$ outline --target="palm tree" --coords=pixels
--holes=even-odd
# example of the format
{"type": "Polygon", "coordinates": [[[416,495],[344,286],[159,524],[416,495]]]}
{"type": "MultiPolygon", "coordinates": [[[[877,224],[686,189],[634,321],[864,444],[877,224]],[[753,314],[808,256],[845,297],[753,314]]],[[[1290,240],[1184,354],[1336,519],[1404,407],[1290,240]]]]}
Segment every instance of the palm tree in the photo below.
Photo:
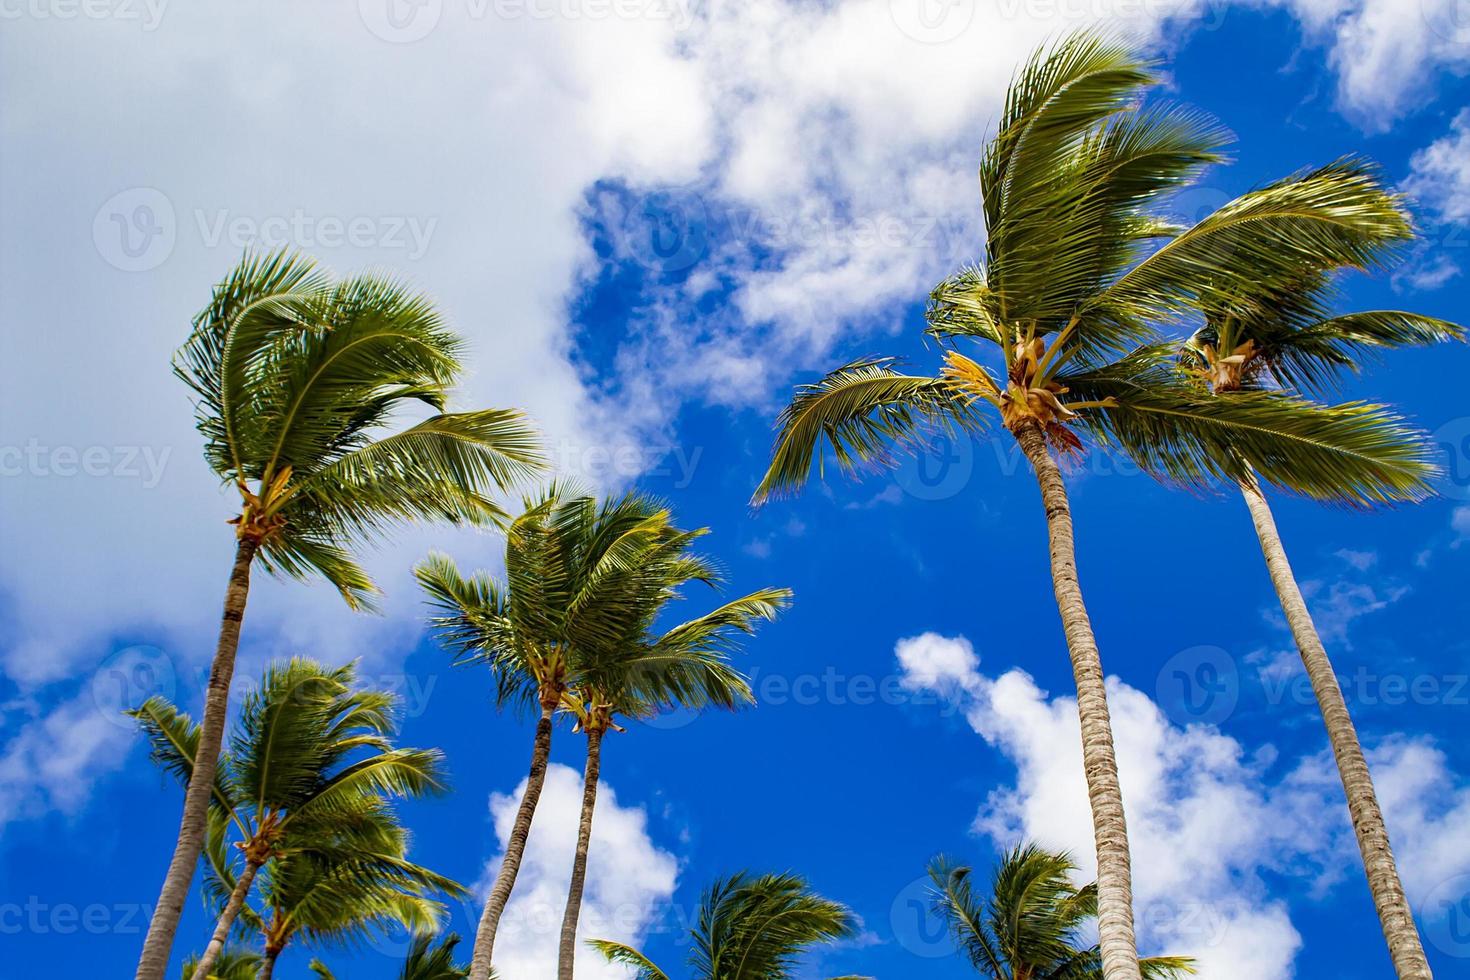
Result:
{"type": "MultiPolygon", "coordinates": [[[[1264,390],[1287,388],[1315,394],[1332,393],[1344,371],[1357,371],[1365,357],[1381,349],[1465,339],[1461,326],[1397,309],[1333,315],[1331,309],[1333,278],[1330,266],[1305,265],[1296,283],[1242,295],[1206,294],[1200,303],[1206,322],[1183,347],[1182,365],[1222,402],[1264,390]]],[[[1249,510],[1273,585],[1314,691],[1336,761],[1371,892],[1397,975],[1401,978],[1427,978],[1432,975],[1396,867],[1390,842],[1362,748],[1332,665],[1291,568],[1269,504],[1250,467],[1243,467],[1238,484],[1249,510]]],[[[1414,444],[1419,453],[1406,461],[1401,483],[1384,488],[1348,460],[1339,475],[1344,501],[1362,506],[1426,498],[1434,471],[1427,442],[1420,438],[1414,444]]],[[[1406,216],[1401,233],[1384,239],[1384,248],[1410,236],[1406,216]]],[[[1386,426],[1379,436],[1387,440],[1401,437],[1386,426]]]]}
{"type": "MultiPolygon", "coordinates": [[[[402,927],[416,934],[437,933],[447,912],[442,902],[432,897],[436,893],[459,899],[468,894],[460,884],[408,861],[409,835],[380,797],[360,796],[330,820],[297,825],[284,838],[282,851],[260,871],[259,910],[245,903],[237,922],[262,936],[264,953],[257,980],[269,980],[284,948],[298,940],[312,946],[349,945],[366,941],[373,933],[402,927]]],[[[223,820],[212,820],[205,849],[207,889],[214,899],[235,893],[239,881],[227,858],[223,820]]]]}
{"type": "Polygon", "coordinates": [[[248,255],[218,284],[175,360],[175,371],[197,396],[197,419],[210,469],[240,493],[235,552],[201,722],[197,770],[186,795],[176,844],[139,960],[137,980],[162,980],[183,906],[204,840],[209,802],[253,564],[257,557],[270,572],[295,577],[318,574],[334,584],[351,607],[367,606],[376,587],[351,556],[352,547],[372,541],[400,523],[421,519],[482,524],[501,519],[501,510],[488,495],[541,468],[536,439],[521,413],[502,409],[445,414],[446,395],[457,379],[463,345],[426,298],[388,278],[366,273],[335,281],[308,259],[283,250],[270,255],[248,255]],[[439,413],[390,435],[382,435],[398,410],[420,401],[439,413]]]}
{"type": "MultiPolygon", "coordinates": [[[[951,348],[937,376],[903,374],[889,357],[857,360],[800,389],[780,417],[772,464],[755,492],[756,503],[804,484],[827,445],[844,468],[887,459],[892,445],[910,445],[936,427],[979,432],[989,405],[1018,443],[1038,479],[1047,523],[1053,585],[1073,668],[1098,864],[1099,935],[1107,980],[1138,980],[1128,842],[1101,662],[1080,587],[1067,491],[1053,452],[1080,453],[1079,427],[1106,444],[1120,426],[1148,433],[1155,460],[1170,480],[1204,486],[1216,472],[1226,431],[1264,479],[1313,490],[1308,474],[1364,452],[1365,434],[1378,420],[1370,410],[1329,410],[1274,393],[1212,405],[1172,374],[1168,352],[1157,349],[1154,323],[1186,315],[1200,282],[1242,276],[1270,283],[1290,276],[1293,259],[1309,254],[1351,264],[1362,261],[1383,227],[1399,220],[1369,179],[1349,161],[1325,167],[1244,195],[1181,231],[1161,221],[1156,210],[1214,160],[1225,137],[1211,122],[1186,109],[1141,107],[1140,89],[1156,80],[1148,65],[1117,44],[1087,33],[1070,36],[1032,59],[1011,85],[999,131],[986,148],[979,175],[987,233],[982,264],[943,281],[930,298],[929,334],[943,342],[974,341],[999,354],[998,373],[951,348]]],[[[1392,483],[1403,447],[1370,445],[1364,465],[1392,483]]]]}
{"type": "MultiPolygon", "coordinates": [[[[488,976],[498,924],[511,894],[544,781],[556,711],[568,710],[592,717],[586,704],[575,695],[578,690],[610,690],[611,665],[629,657],[629,639],[641,637],[670,582],[715,581],[715,571],[701,557],[684,553],[689,542],[705,532],[674,528],[668,510],[633,494],[598,505],[594,499],[554,485],[526,504],[526,509],[507,529],[505,584],[484,573],[467,577],[445,556],[432,555],[415,570],[438,614],[431,620],[441,639],[457,653],[458,664],[487,664],[495,677],[499,704],[534,704],[539,713],[526,787],[476,934],[469,977],[480,980],[488,976]],[[647,573],[656,567],[665,569],[662,579],[647,573]]],[[[733,702],[737,675],[717,656],[695,656],[697,631],[691,626],[678,649],[672,640],[658,656],[648,655],[623,675],[635,685],[625,696],[650,704],[733,702]]],[[[762,600],[772,605],[785,599],[782,590],[769,590],[730,606],[748,616],[762,600]]]]}
{"type": "MultiPolygon", "coordinates": [[[[213,971],[259,870],[270,860],[290,853],[289,842],[309,847],[323,836],[315,825],[331,825],[353,808],[374,805],[374,798],[386,795],[416,797],[443,790],[442,757],[438,751],[392,747],[394,696],[388,692],[355,690],[355,665],[331,669],[299,657],[268,666],[259,687],[248,694],[228,752],[222,753],[215,777],[213,800],[217,821],[235,828],[244,864],[224,905],[210,942],[196,964],[193,980],[203,980],[213,971]]],[[[200,727],[163,697],[152,697],[133,713],[151,744],[153,760],[187,785],[194,771],[200,727]]]]}
{"type": "MultiPolygon", "coordinates": [[[[787,980],[794,975],[801,955],[813,946],[857,935],[857,920],[846,907],[815,894],[804,880],[792,874],[755,875],[742,871],[717,882],[703,893],[698,921],[691,933],[693,948],[688,958],[692,980],[787,980]]],[[[636,980],[669,980],[668,975],[642,953],[623,943],[594,939],[588,943],[602,953],[608,962],[634,967],[636,980]]],[[[865,980],[849,976],[837,980],[865,980]]]]}
{"type": "MultiPolygon", "coordinates": [[[[1074,886],[1071,879],[1077,869],[1067,854],[1046,851],[1031,844],[1008,850],[993,873],[989,888],[983,895],[975,892],[971,870],[940,856],[927,869],[935,889],[935,912],[947,922],[957,946],[981,975],[992,980],[1100,980],[1102,974],[1100,947],[1084,941],[1085,926],[1098,914],[1096,885],[1074,886]]],[[[1150,980],[1167,980],[1194,972],[1191,959],[1180,957],[1155,957],[1140,960],[1141,974],[1150,980]]]]}
{"type": "MultiPolygon", "coordinates": [[[[258,972],[263,958],[255,951],[240,949],[228,949],[218,956],[214,965],[207,976],[207,980],[253,980],[258,972]]],[[[199,961],[199,957],[191,957],[185,961],[181,978],[187,980],[195,976],[199,961]]]]}
{"type": "MultiPolygon", "coordinates": [[[[694,535],[669,527],[628,569],[600,586],[610,595],[623,594],[626,614],[602,646],[582,659],[579,682],[570,688],[564,699],[586,739],[583,794],[577,841],[559,945],[558,980],[573,980],[577,932],[598,787],[603,739],[608,730],[623,732],[617,717],[645,717],[674,706],[695,710],[711,706],[732,710],[755,701],[746,678],[731,667],[728,656],[738,648],[740,635],[752,635],[759,620],[771,621],[790,599],[789,589],[767,588],[727,603],[702,616],[651,637],[650,629],[667,602],[682,598],[679,589],[693,578],[714,586],[720,583],[711,563],[689,551],[694,535]]],[[[630,495],[615,505],[652,515],[663,508],[648,498],[630,495]]],[[[600,523],[593,518],[591,501],[585,501],[580,531],[595,537],[600,523]]],[[[594,550],[584,543],[583,552],[594,550]]]]}

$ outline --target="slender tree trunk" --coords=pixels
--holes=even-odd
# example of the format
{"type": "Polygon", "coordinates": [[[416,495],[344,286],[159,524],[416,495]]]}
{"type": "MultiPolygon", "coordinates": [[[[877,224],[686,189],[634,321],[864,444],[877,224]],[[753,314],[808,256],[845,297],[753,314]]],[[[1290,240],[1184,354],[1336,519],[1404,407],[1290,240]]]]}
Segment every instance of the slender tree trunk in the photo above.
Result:
{"type": "Polygon", "coordinates": [[[192,976],[192,980],[206,980],[223,950],[232,926],[241,909],[258,870],[261,865],[247,860],[246,865],[233,890],[219,918],[216,928],[210,941],[200,959],[192,976]]]}
{"type": "Polygon", "coordinates": [[[587,731],[587,754],[584,772],[584,789],[578,835],[567,904],[561,931],[559,953],[558,980],[573,980],[577,927],[584,889],[588,854],[599,780],[601,743],[604,733],[601,729],[587,731]]]}
{"type": "Polygon", "coordinates": [[[1370,888],[1396,974],[1400,979],[1427,980],[1432,976],[1397,870],[1386,829],[1363,752],[1336,676],[1291,569],[1271,509],[1253,477],[1242,488],[1276,592],[1315,693],[1341,779],[1370,888]]]}
{"type": "Polygon", "coordinates": [[[281,950],[267,947],[260,967],[257,974],[257,980],[271,980],[276,962],[280,954],[281,950]]]}
{"type": "Polygon", "coordinates": [[[1039,424],[1032,422],[1019,425],[1014,433],[1038,478],[1047,521],[1051,566],[1055,594],[1072,663],[1077,692],[1085,774],[1093,820],[1098,869],[1098,925],[1104,980],[1141,980],[1133,921],[1130,853],[1101,662],[1077,574],[1070,507],[1063,480],[1039,424]]]}
{"type": "Polygon", "coordinates": [[[178,924],[204,842],[208,809],[223,732],[241,625],[248,595],[251,565],[259,546],[253,538],[239,538],[233,568],[229,579],[215,655],[213,659],[193,770],[187,788],[176,846],[149,926],[136,973],[137,980],[163,980],[178,924]]]}
{"type": "Polygon", "coordinates": [[[492,963],[493,949],[499,922],[512,891],[522,858],[533,817],[545,779],[551,744],[553,707],[543,705],[536,730],[533,754],[526,788],[515,819],[502,863],[488,898],[477,930],[468,980],[488,980],[492,963]]]}

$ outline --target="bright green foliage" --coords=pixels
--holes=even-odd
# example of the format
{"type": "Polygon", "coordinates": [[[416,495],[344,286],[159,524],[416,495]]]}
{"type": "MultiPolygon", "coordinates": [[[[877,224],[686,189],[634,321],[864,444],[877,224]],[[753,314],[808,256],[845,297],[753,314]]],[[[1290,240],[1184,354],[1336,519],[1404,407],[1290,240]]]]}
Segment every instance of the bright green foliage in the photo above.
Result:
{"type": "MultiPolygon", "coordinates": [[[[353,941],[391,923],[430,931],[439,921],[443,906],[429,897],[433,892],[462,895],[462,887],[407,861],[408,838],[387,803],[392,797],[417,797],[444,791],[442,760],[439,751],[393,747],[395,697],[388,692],[357,689],[354,665],[329,669],[309,660],[298,658],[269,665],[258,687],[247,693],[233,736],[217,770],[206,842],[205,894],[216,910],[223,907],[239,876],[238,853],[265,866],[256,884],[270,910],[269,916],[246,906],[235,923],[238,933],[261,932],[286,940],[300,931],[317,941],[353,941]]],[[[185,783],[192,772],[199,727],[164,698],[154,697],[132,713],[150,742],[155,763],[185,783]]]]}
{"type": "Polygon", "coordinates": [[[732,708],[751,699],[748,683],[728,662],[736,636],[752,632],[757,621],[772,618],[790,596],[786,589],[765,589],[730,602],[704,615],[657,634],[653,629],[660,612],[690,581],[718,585],[719,570],[690,547],[706,530],[684,530],[674,526],[667,507],[636,493],[602,502],[555,485],[533,500],[507,530],[505,582],[484,573],[466,577],[444,556],[432,555],[415,570],[438,614],[432,621],[441,639],[458,654],[458,662],[488,664],[496,678],[501,704],[536,701],[571,711],[585,724],[599,705],[612,698],[623,713],[638,714],[671,705],[732,708]]]}
{"type": "Polygon", "coordinates": [[[889,358],[853,362],[800,389],[780,417],[771,466],[754,494],[757,501],[801,487],[828,449],[845,469],[887,461],[893,448],[912,448],[936,429],[983,430],[988,405],[1012,431],[1035,424],[1063,454],[1082,451],[1082,436],[1132,452],[1155,477],[1197,489],[1244,478],[1251,466],[1267,481],[1319,499],[1355,503],[1414,498],[1430,472],[1415,434],[1384,409],[1364,404],[1327,408],[1273,391],[1230,400],[1208,399],[1179,371],[1158,330],[1185,322],[1205,299],[1290,288],[1306,260],[1356,268],[1372,263],[1384,245],[1410,234],[1398,202],[1360,161],[1344,160],[1250,191],[1185,229],[1165,220],[1171,197],[1218,159],[1225,133],[1192,109],[1142,104],[1142,91],[1156,81],[1154,70],[1126,47],[1095,34],[1080,32],[1037,54],[1012,84],[998,133],[986,148],[979,173],[987,232],[981,263],[947,278],[931,294],[928,334],[950,349],[937,375],[903,374],[889,358]],[[962,343],[990,356],[996,369],[959,351],[962,343]]]}
{"type": "MultiPolygon", "coordinates": [[[[846,907],[815,894],[803,879],[791,874],[754,875],[744,871],[716,882],[702,896],[698,920],[691,934],[693,948],[689,956],[691,980],[785,980],[795,976],[803,953],[812,947],[857,935],[857,920],[846,907]]],[[[609,962],[627,965],[637,969],[636,980],[669,980],[669,976],[638,951],[626,945],[605,940],[593,940],[588,943],[602,953],[609,962]]],[[[853,976],[837,980],[863,980],[853,976]]]]}
{"type": "MultiPolygon", "coordinates": [[[[1077,869],[1068,856],[1025,844],[1006,853],[992,875],[987,893],[976,892],[971,869],[939,857],[928,868],[934,887],[936,913],[947,922],[957,947],[981,975],[991,980],[1102,980],[1100,948],[1084,939],[1086,925],[1098,914],[1095,885],[1076,887],[1071,882],[1077,869]]],[[[1192,960],[1180,957],[1143,958],[1139,963],[1145,980],[1167,980],[1193,973],[1192,960]]]]}
{"type": "Polygon", "coordinates": [[[448,393],[458,379],[463,342],[445,326],[430,301],[400,283],[371,273],[335,280],[304,256],[285,251],[248,255],[218,285],[175,360],[175,371],[196,394],[198,427],[206,439],[205,456],[214,472],[242,495],[239,533],[259,538],[267,568],[292,576],[323,574],[354,607],[368,601],[375,587],[349,553],[398,523],[419,519],[484,524],[503,518],[491,495],[543,468],[536,437],[519,411],[502,410],[444,413],[448,393]],[[415,402],[438,413],[390,434],[385,431],[415,402]]]}
{"type": "MultiPolygon", "coordinates": [[[[236,948],[227,948],[220,955],[206,980],[254,980],[261,964],[262,958],[260,954],[253,951],[236,948]]],[[[194,975],[199,957],[192,956],[185,961],[181,975],[182,980],[190,980],[194,975]]]]}

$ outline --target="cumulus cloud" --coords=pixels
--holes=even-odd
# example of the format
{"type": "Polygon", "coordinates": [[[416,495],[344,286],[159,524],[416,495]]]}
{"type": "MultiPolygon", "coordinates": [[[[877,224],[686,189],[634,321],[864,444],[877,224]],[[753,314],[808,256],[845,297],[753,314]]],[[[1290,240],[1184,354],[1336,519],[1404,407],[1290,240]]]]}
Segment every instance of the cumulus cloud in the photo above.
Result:
{"type": "Polygon", "coordinates": [[[1414,154],[1411,160],[1411,173],[1403,188],[1437,216],[1448,221],[1470,221],[1470,109],[1464,109],[1455,117],[1447,134],[1414,154]]]}
{"type": "MultiPolygon", "coordinates": [[[[620,805],[614,788],[601,782],[589,856],[584,902],[579,921],[578,976],[598,980],[625,980],[632,975],[627,968],[610,966],[580,944],[587,938],[609,939],[639,945],[659,916],[659,907],[673,895],[678,869],[676,858],[656,845],[648,832],[646,812],[640,807],[620,805]]],[[[582,796],[582,775],[568,766],[550,765],[513,896],[504,913],[496,944],[496,967],[502,975],[510,977],[554,977],[558,942],[573,857],[582,796]]],[[[503,853],[525,785],[524,779],[512,794],[492,794],[490,808],[503,853]]],[[[501,856],[488,862],[480,890],[483,897],[498,870],[501,856]]]]}
{"type": "MultiPolygon", "coordinates": [[[[1285,902],[1270,898],[1264,874],[1293,876],[1310,895],[1345,881],[1356,888],[1354,844],[1330,754],[1314,755],[1284,768],[1269,744],[1252,750],[1210,725],[1175,726],[1147,695],[1111,677],[1108,687],[1119,768],[1132,845],[1136,911],[1141,943],[1147,951],[1186,954],[1198,959],[1201,977],[1237,980],[1286,980],[1294,975],[1294,959],[1302,944],[1285,902]]],[[[1075,698],[1047,693],[1019,668],[992,677],[979,671],[968,640],[926,634],[897,642],[898,659],[909,684],[958,698],[972,729],[1016,766],[1015,783],[991,792],[979,809],[974,828],[1001,847],[1024,838],[1071,851],[1088,876],[1096,871],[1075,698]],[[960,665],[955,669],[930,669],[934,663],[960,665]]],[[[1376,748],[1370,758],[1412,901],[1419,901],[1438,884],[1470,869],[1470,789],[1450,771],[1445,757],[1428,739],[1397,739],[1376,748]]]]}
{"type": "Polygon", "coordinates": [[[118,721],[99,710],[90,693],[83,693],[36,718],[34,706],[12,705],[3,710],[5,727],[11,727],[17,716],[33,716],[21,723],[0,754],[0,828],[10,821],[44,812],[73,813],[86,801],[95,773],[117,767],[131,745],[118,725],[118,721]]]}

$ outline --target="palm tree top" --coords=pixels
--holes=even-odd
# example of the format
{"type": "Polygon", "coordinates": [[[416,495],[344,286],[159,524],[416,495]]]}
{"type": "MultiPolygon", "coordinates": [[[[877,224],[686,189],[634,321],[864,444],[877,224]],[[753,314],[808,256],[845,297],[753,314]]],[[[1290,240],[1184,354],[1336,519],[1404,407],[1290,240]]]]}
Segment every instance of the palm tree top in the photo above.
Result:
{"type": "Polygon", "coordinates": [[[763,589],[661,632],[654,627],[666,605],[683,597],[682,587],[696,582],[719,588],[724,577],[716,564],[691,548],[708,530],[676,527],[666,504],[635,492],[602,501],[563,485],[554,485],[532,499],[508,527],[504,581],[484,572],[465,577],[445,555],[431,555],[415,571],[437,613],[430,622],[460,663],[482,663],[492,667],[500,703],[537,703],[573,713],[583,727],[607,728],[616,714],[639,716],[669,705],[733,707],[751,699],[748,683],[728,662],[740,635],[752,633],[758,620],[773,618],[789,599],[789,589],[763,589]]]}
{"type": "MultiPolygon", "coordinates": [[[[1084,939],[1087,923],[1097,915],[1097,886],[1072,884],[1078,869],[1067,853],[1047,850],[1030,843],[1007,850],[994,870],[985,890],[977,890],[973,869],[941,856],[929,865],[936,914],[948,924],[957,947],[982,976],[996,980],[1026,977],[1036,980],[1102,980],[1100,948],[1084,939]]],[[[1183,957],[1156,957],[1140,960],[1142,975],[1149,980],[1167,980],[1193,973],[1192,961],[1183,957]]]]}
{"type": "MultiPolygon", "coordinates": [[[[785,980],[795,975],[801,957],[814,946],[856,936],[859,922],[846,906],[819,896],[802,877],[789,873],[754,874],[744,871],[717,881],[702,893],[698,919],[691,933],[693,945],[688,961],[693,980],[785,980]]],[[[591,940],[588,944],[603,954],[609,962],[630,966],[637,970],[637,980],[669,980],[668,976],[642,953],[625,944],[604,940],[591,940]]],[[[858,977],[844,977],[837,980],[866,980],[858,977]]]]}
{"type": "Polygon", "coordinates": [[[297,577],[314,572],[334,583],[352,606],[366,603],[375,587],[349,555],[350,547],[374,541],[391,527],[410,520],[441,520],[479,524],[501,520],[504,513],[490,495],[544,469],[536,434],[518,411],[500,409],[455,413],[444,411],[459,374],[464,342],[446,326],[431,301],[399,281],[373,272],[336,279],[302,254],[284,249],[270,253],[250,252],[220,281],[175,358],[175,372],[195,394],[197,426],[205,438],[205,459],[222,481],[238,489],[242,509],[235,522],[239,536],[259,542],[268,569],[297,577]],[[389,433],[402,411],[415,401],[438,413],[389,433]]]}
{"type": "Polygon", "coordinates": [[[1348,158],[1251,190],[1183,229],[1163,218],[1173,195],[1219,159],[1226,133],[1193,109],[1143,105],[1139,95],[1155,80],[1152,67],[1118,41],[1081,32],[1037,53],[1013,81],[998,133],[985,149],[979,176],[987,231],[983,261],[942,281],[930,296],[927,333],[944,345],[944,362],[936,374],[907,374],[890,358],[864,358],[800,388],[780,418],[771,465],[754,493],[756,503],[800,487],[829,450],[843,467],[887,462],[893,449],[908,449],[935,430],[982,431],[992,410],[1014,434],[1035,427],[1060,453],[1079,453],[1086,435],[1099,445],[1122,447],[1155,477],[1198,490],[1245,479],[1252,469],[1268,482],[1319,499],[1358,505],[1422,496],[1432,473],[1420,442],[1391,412],[1367,404],[1326,408],[1277,391],[1226,400],[1210,399],[1176,369],[1177,345],[1163,341],[1163,328],[1186,325],[1206,298],[1290,288],[1305,263],[1367,268],[1411,232],[1397,197],[1383,189],[1371,165],[1348,158]]]}

